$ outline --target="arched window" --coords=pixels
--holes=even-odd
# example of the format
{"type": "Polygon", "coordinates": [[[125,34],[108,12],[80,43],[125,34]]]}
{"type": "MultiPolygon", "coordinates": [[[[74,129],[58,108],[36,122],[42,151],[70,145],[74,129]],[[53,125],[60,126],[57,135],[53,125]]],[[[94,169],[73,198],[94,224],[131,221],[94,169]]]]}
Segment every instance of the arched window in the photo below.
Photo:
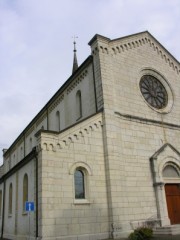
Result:
{"type": "Polygon", "coordinates": [[[60,112],[58,110],[56,113],[56,130],[59,131],[60,131],[60,112]]]}
{"type": "Polygon", "coordinates": [[[25,204],[27,200],[28,202],[28,175],[26,174],[24,175],[23,184],[23,210],[25,210],[25,204]]]}
{"type": "Polygon", "coordinates": [[[20,154],[21,160],[24,156],[23,147],[21,145],[20,152],[20,154]]]}
{"type": "Polygon", "coordinates": [[[33,150],[32,149],[32,138],[30,138],[29,141],[29,151],[33,150]]]}
{"type": "Polygon", "coordinates": [[[83,171],[79,169],[76,169],[75,173],[74,174],[75,190],[75,199],[85,199],[85,179],[83,171]]]}
{"type": "Polygon", "coordinates": [[[79,89],[76,94],[76,114],[77,120],[82,117],[82,103],[81,92],[79,89]]]}
{"type": "Polygon", "coordinates": [[[12,208],[13,194],[13,190],[12,183],[10,183],[9,188],[9,199],[8,212],[11,216],[12,213],[12,208]]]}
{"type": "Polygon", "coordinates": [[[10,171],[11,168],[11,159],[9,159],[8,162],[8,167],[10,171]]]}

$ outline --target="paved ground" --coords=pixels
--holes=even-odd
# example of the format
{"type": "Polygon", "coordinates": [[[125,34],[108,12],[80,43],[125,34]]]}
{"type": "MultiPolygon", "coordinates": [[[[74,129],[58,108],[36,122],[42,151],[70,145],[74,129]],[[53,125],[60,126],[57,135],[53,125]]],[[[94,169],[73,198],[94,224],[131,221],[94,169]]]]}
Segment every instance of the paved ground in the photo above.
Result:
{"type": "MultiPolygon", "coordinates": [[[[180,240],[180,235],[175,235],[177,236],[168,236],[164,237],[166,236],[156,237],[154,237],[150,240],[180,240]]],[[[111,240],[113,239],[109,239],[107,240],[111,240]]],[[[116,240],[118,240],[117,238],[116,240]]],[[[119,240],[120,240],[120,239],[119,238],[119,240]]],[[[122,240],[122,239],[121,238],[121,240],[122,240]]]]}
{"type": "MultiPolygon", "coordinates": [[[[177,236],[169,236],[163,237],[165,236],[159,237],[153,237],[152,240],[180,240],[180,235],[175,235],[177,236]]],[[[10,239],[0,238],[0,240],[8,240],[10,239]]],[[[112,239],[106,239],[109,240],[114,240],[112,239]]],[[[118,240],[117,238],[116,240],[118,240]]]]}

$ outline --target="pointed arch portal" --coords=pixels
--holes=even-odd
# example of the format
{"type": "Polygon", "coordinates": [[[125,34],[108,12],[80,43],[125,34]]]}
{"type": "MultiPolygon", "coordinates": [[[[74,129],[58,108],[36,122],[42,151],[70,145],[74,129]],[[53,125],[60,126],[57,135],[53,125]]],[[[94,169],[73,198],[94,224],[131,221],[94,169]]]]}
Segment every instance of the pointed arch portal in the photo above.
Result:
{"type": "Polygon", "coordinates": [[[170,144],[166,143],[150,158],[151,164],[151,168],[153,176],[154,188],[156,197],[157,205],[157,216],[160,221],[160,225],[163,226],[171,224],[180,224],[180,153],[170,144]]]}
{"type": "Polygon", "coordinates": [[[172,163],[173,162],[167,162],[162,172],[163,179],[165,183],[165,190],[166,200],[167,204],[168,214],[171,224],[180,224],[180,183],[177,183],[177,181],[180,181],[180,173],[179,169],[177,165],[172,163]]]}

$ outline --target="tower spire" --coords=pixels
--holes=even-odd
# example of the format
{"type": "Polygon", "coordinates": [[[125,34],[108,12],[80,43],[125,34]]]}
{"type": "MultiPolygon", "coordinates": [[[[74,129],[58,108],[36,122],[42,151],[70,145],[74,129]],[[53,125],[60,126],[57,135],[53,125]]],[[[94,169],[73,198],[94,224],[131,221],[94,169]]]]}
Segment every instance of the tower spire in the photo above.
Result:
{"type": "Polygon", "coordinates": [[[79,37],[74,36],[74,43],[73,41],[74,47],[74,51],[73,49],[74,54],[73,65],[72,73],[73,73],[77,70],[78,66],[77,58],[76,51],[77,53],[76,47],[76,43],[75,39],[79,37]]]}

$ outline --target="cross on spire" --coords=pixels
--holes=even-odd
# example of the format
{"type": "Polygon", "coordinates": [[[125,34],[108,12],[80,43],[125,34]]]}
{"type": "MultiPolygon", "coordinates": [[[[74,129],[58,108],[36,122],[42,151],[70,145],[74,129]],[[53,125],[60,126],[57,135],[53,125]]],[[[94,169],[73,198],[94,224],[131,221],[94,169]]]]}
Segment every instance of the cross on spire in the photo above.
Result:
{"type": "Polygon", "coordinates": [[[73,49],[74,54],[73,65],[72,73],[73,73],[77,70],[78,66],[77,58],[76,54],[77,50],[76,49],[76,43],[75,39],[79,37],[75,36],[73,37],[74,39],[74,43],[73,41],[74,47],[74,51],[73,49]]]}

